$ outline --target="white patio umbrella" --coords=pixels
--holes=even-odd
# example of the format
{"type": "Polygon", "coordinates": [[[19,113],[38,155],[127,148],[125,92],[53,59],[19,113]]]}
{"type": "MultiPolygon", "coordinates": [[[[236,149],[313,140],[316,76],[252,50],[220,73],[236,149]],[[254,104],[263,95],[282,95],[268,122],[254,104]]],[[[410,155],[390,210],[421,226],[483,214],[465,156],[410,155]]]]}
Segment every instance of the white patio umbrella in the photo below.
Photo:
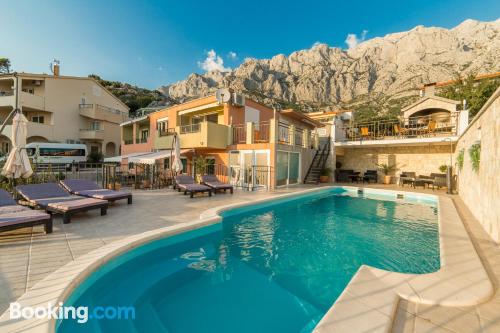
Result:
{"type": "Polygon", "coordinates": [[[174,135],[173,152],[172,170],[176,173],[176,174],[181,172],[183,168],[180,155],[180,140],[178,135],[174,135]]]}
{"type": "Polygon", "coordinates": [[[19,177],[27,178],[31,176],[33,172],[25,147],[26,146],[27,130],[27,123],[28,121],[22,113],[16,113],[13,119],[12,132],[12,149],[2,170],[2,175],[3,175],[9,178],[21,178],[19,177]]]}

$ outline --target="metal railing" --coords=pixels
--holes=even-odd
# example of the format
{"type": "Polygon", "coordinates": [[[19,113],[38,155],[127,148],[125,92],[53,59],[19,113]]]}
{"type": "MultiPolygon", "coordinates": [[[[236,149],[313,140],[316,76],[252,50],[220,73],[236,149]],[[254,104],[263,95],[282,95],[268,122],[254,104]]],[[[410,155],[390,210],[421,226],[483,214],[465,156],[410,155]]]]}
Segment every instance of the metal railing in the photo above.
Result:
{"type": "MultiPolygon", "coordinates": [[[[106,112],[112,113],[115,114],[124,115],[127,113],[116,109],[105,106],[99,104],[95,104],[96,108],[99,110],[106,112]]],[[[86,104],[79,104],[79,108],[82,109],[93,108],[94,106],[94,104],[90,104],[84,103],[86,104]]]]}
{"type": "Polygon", "coordinates": [[[229,166],[229,182],[233,185],[240,188],[253,190],[261,188],[269,189],[270,185],[270,179],[273,179],[272,168],[269,166],[251,165],[253,166],[229,166]]]}
{"type": "MultiPolygon", "coordinates": [[[[103,163],[89,163],[83,162],[81,163],[63,163],[59,164],[53,163],[32,163],[33,174],[28,179],[18,179],[12,180],[2,176],[0,176],[0,187],[9,191],[13,191],[13,186],[24,184],[36,184],[52,182],[56,182],[67,179],[80,179],[91,180],[101,186],[103,185],[103,163]]],[[[0,168],[3,168],[4,162],[0,163],[0,168]]]]}
{"type": "Polygon", "coordinates": [[[242,125],[233,125],[232,128],[232,140],[233,144],[245,144],[246,142],[246,125],[244,124],[240,124],[242,125]]]}
{"type": "Polygon", "coordinates": [[[148,142],[148,138],[136,138],[136,144],[141,144],[146,143],[148,142]]]}
{"type": "Polygon", "coordinates": [[[201,123],[195,123],[197,124],[193,124],[180,126],[180,134],[184,134],[200,132],[201,130],[201,123]]]}
{"type": "Polygon", "coordinates": [[[451,114],[452,115],[426,116],[405,118],[401,120],[389,120],[369,122],[359,123],[342,127],[343,134],[346,141],[376,140],[391,139],[396,139],[430,137],[442,135],[452,135],[456,134],[457,122],[457,115],[451,114]]]}
{"type": "Polygon", "coordinates": [[[295,146],[302,147],[303,147],[303,130],[300,128],[296,128],[294,132],[294,140],[295,146]]]}
{"type": "Polygon", "coordinates": [[[268,122],[260,122],[254,124],[254,142],[257,143],[267,143],[269,142],[270,134],[270,123],[268,122]]]}
{"type": "Polygon", "coordinates": [[[278,139],[279,143],[290,144],[290,128],[288,124],[283,123],[279,122],[278,127],[278,139]]]}
{"type": "Polygon", "coordinates": [[[174,135],[175,133],[175,128],[168,128],[166,129],[158,130],[158,135],[161,137],[174,135]]]}

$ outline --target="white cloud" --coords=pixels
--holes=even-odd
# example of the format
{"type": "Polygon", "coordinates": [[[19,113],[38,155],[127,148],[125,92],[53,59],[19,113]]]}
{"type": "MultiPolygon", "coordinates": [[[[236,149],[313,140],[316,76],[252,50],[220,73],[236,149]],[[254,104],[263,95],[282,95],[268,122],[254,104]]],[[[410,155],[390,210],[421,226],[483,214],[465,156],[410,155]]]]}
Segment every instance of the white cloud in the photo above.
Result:
{"type": "Polygon", "coordinates": [[[228,59],[233,60],[237,60],[238,58],[238,56],[236,52],[230,51],[227,56],[228,59]]]}
{"type": "Polygon", "coordinates": [[[201,62],[198,62],[198,66],[202,69],[206,71],[213,71],[226,72],[232,70],[229,68],[224,67],[224,62],[222,58],[223,57],[218,56],[216,52],[213,49],[207,52],[207,56],[205,60],[201,62]]]}
{"type": "Polygon", "coordinates": [[[359,38],[358,38],[356,34],[348,34],[346,38],[345,42],[348,46],[348,49],[354,48],[355,47],[360,43],[364,41],[368,32],[368,30],[363,30],[359,38]]]}

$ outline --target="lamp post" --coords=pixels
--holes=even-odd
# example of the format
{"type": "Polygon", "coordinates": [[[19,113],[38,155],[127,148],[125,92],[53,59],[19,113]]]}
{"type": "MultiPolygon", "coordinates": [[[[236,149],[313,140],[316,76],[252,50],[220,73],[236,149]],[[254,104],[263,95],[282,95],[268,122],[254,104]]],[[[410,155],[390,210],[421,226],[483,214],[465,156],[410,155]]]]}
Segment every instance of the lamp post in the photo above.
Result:
{"type": "Polygon", "coordinates": [[[453,153],[453,142],[451,138],[446,138],[442,141],[445,142],[449,141],[450,143],[450,163],[448,167],[447,168],[446,179],[447,177],[447,194],[451,194],[453,193],[452,188],[452,169],[453,161],[452,163],[453,153]]]}

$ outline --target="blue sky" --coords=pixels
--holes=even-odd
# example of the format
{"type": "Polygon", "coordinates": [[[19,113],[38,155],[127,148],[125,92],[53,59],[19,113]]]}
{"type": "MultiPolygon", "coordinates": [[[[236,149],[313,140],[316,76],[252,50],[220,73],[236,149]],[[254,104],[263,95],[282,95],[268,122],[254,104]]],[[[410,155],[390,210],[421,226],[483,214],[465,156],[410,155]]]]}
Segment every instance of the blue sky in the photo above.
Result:
{"type": "Polygon", "coordinates": [[[290,1],[275,0],[233,1],[199,1],[195,0],[133,1],[56,0],[36,1],[19,0],[2,2],[0,55],[11,59],[13,70],[31,72],[49,72],[49,62],[55,57],[61,61],[62,75],[86,75],[94,73],[106,79],[123,81],[149,88],[153,88],[183,79],[192,72],[202,73],[208,68],[234,68],[247,57],[268,58],[280,53],[288,54],[296,50],[308,48],[318,41],[347,49],[346,37],[354,33],[359,40],[364,30],[367,39],[413,28],[417,25],[452,27],[469,18],[491,22],[500,16],[500,0],[473,1],[469,0],[345,1],[322,0],[290,1]]]}

